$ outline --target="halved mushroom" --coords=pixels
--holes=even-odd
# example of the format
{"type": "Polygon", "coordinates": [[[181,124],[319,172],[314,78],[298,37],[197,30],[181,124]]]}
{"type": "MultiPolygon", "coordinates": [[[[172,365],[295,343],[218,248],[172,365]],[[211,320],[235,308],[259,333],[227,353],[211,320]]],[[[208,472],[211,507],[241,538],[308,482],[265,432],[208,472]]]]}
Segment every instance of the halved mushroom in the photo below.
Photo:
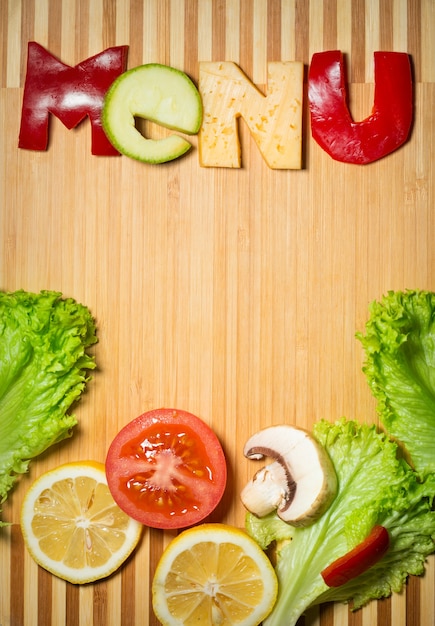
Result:
{"type": "Polygon", "coordinates": [[[275,509],[281,519],[296,526],[308,525],[320,516],[329,507],[337,492],[337,477],[331,460],[325,448],[318,443],[308,431],[288,425],[278,425],[266,428],[253,435],[245,444],[244,455],[250,459],[261,459],[267,456],[275,460],[258,471],[242,490],[241,497],[244,506],[255,515],[261,517],[275,509]]]}

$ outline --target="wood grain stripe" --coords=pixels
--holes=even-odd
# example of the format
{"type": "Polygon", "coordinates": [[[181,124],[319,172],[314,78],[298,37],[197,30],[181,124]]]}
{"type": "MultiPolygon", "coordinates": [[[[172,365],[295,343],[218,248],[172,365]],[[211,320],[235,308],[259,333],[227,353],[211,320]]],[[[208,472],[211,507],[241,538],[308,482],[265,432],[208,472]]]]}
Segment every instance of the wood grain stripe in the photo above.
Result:
{"type": "Polygon", "coordinates": [[[239,35],[240,31],[240,5],[238,0],[226,0],[225,5],[226,9],[225,14],[225,55],[223,59],[237,63],[239,63],[240,55],[240,39],[239,35]]]}
{"type": "Polygon", "coordinates": [[[365,0],[352,0],[352,15],[351,48],[351,60],[349,69],[348,80],[352,83],[365,83],[365,31],[366,29],[364,15],[365,17],[365,0]]]}
{"type": "MultiPolygon", "coordinates": [[[[76,9],[75,0],[67,3],[62,2],[61,5],[60,46],[58,53],[57,53],[63,62],[72,65],[80,62],[78,57],[76,54],[76,9]]],[[[54,49],[52,52],[55,53],[54,49]]]]}
{"type": "Polygon", "coordinates": [[[253,5],[253,20],[252,24],[253,30],[253,47],[252,51],[253,65],[253,69],[251,79],[258,85],[265,85],[267,81],[267,69],[266,65],[267,53],[267,39],[268,9],[267,0],[254,0],[253,5]]]}
{"type": "Polygon", "coordinates": [[[107,584],[104,580],[94,585],[92,589],[93,593],[93,603],[92,622],[94,626],[109,626],[109,614],[112,622],[114,615],[108,613],[108,603],[107,584]]]}
{"type": "MultiPolygon", "coordinates": [[[[122,569],[121,576],[121,591],[120,600],[122,611],[120,618],[120,626],[135,626],[140,617],[136,620],[136,575],[134,557],[131,557],[122,569]]],[[[137,584],[141,584],[140,578],[137,584]]]]}
{"type": "Polygon", "coordinates": [[[89,14],[88,21],[89,19],[88,34],[88,48],[87,57],[96,54],[104,48],[103,42],[104,36],[104,31],[103,4],[103,0],[89,0],[89,14]]]}
{"type": "Polygon", "coordinates": [[[309,54],[309,3],[304,0],[295,0],[294,30],[295,32],[295,60],[302,61],[304,65],[308,65],[310,61],[309,54]]]}
{"type": "Polygon", "coordinates": [[[280,61],[283,59],[281,49],[281,35],[282,29],[281,24],[282,4],[281,0],[277,1],[272,0],[268,0],[267,9],[267,33],[266,38],[267,46],[266,57],[267,61],[280,61]]]}
{"type": "Polygon", "coordinates": [[[20,526],[14,523],[11,527],[10,544],[11,548],[10,569],[10,605],[9,610],[11,626],[19,626],[25,623],[24,616],[25,609],[24,606],[24,600],[25,596],[24,591],[25,587],[24,582],[25,575],[24,568],[24,544],[21,532],[20,526]]]}
{"type": "Polygon", "coordinates": [[[408,30],[407,34],[408,42],[407,49],[412,58],[413,64],[415,82],[420,82],[422,78],[422,65],[421,34],[421,0],[416,0],[408,2],[408,11],[407,20],[408,30]]]}
{"type": "Polygon", "coordinates": [[[320,626],[334,626],[334,606],[331,604],[326,604],[321,606],[319,611],[320,621],[320,626]]]}
{"type": "Polygon", "coordinates": [[[332,50],[337,49],[337,0],[325,0],[323,8],[323,22],[324,26],[323,31],[323,50],[332,50]]]}
{"type": "Polygon", "coordinates": [[[67,582],[66,587],[66,605],[65,626],[80,626],[80,588],[67,582]]]}
{"type": "MultiPolygon", "coordinates": [[[[420,584],[420,592],[421,600],[420,607],[421,615],[430,615],[434,616],[434,622],[435,620],[435,593],[423,593],[420,584]]],[[[435,590],[435,559],[432,558],[427,559],[425,574],[424,573],[426,589],[435,590]]]]}
{"type": "Polygon", "coordinates": [[[184,49],[184,65],[183,69],[196,83],[199,77],[198,60],[198,5],[193,3],[188,2],[185,6],[184,22],[188,31],[188,36],[185,36],[184,49]]]}
{"type": "Polygon", "coordinates": [[[113,46],[116,41],[116,3],[113,2],[113,0],[103,0],[102,11],[102,42],[103,48],[113,46]]]}
{"type": "Polygon", "coordinates": [[[391,601],[391,626],[406,626],[406,593],[392,595],[391,601]]]}
{"type": "Polygon", "coordinates": [[[406,614],[406,626],[421,626],[422,622],[422,617],[420,609],[420,590],[419,579],[414,576],[410,576],[407,583],[406,590],[406,599],[407,603],[406,614]]]}
{"type": "Polygon", "coordinates": [[[184,0],[180,0],[180,2],[176,3],[171,2],[169,5],[169,32],[168,36],[169,44],[169,58],[168,63],[172,66],[177,68],[183,71],[185,62],[184,58],[185,44],[185,40],[188,36],[186,32],[185,15],[185,4],[184,0]]]}
{"type": "Polygon", "coordinates": [[[374,51],[380,49],[380,7],[379,0],[366,0],[365,11],[365,74],[364,83],[374,83],[374,62],[373,55],[374,51]]]}
{"type": "Polygon", "coordinates": [[[53,581],[53,576],[42,568],[38,568],[37,577],[37,620],[38,626],[52,626],[52,603],[53,581]]]}
{"type": "Polygon", "coordinates": [[[127,39],[119,44],[129,46],[128,57],[128,67],[132,68],[151,61],[162,62],[161,57],[157,54],[155,33],[157,32],[157,10],[155,2],[146,3],[147,11],[142,0],[131,0],[130,4],[129,23],[129,31],[127,39]]]}
{"type": "Polygon", "coordinates": [[[7,47],[7,53],[5,79],[5,86],[14,88],[20,86],[21,56],[26,54],[21,45],[21,37],[22,33],[21,29],[22,19],[21,3],[13,0],[8,0],[7,21],[7,33],[6,37],[7,47]]]}
{"type": "Polygon", "coordinates": [[[135,42],[138,48],[135,59],[131,60],[130,67],[134,67],[138,64],[155,62],[164,63],[169,57],[169,7],[167,2],[160,3],[156,0],[152,0],[148,3],[143,3],[138,0],[133,0],[130,16],[130,33],[133,33],[133,41],[130,45],[130,50],[135,42]],[[163,37],[157,37],[163,24],[167,24],[167,36],[163,37]]]}
{"type": "Polygon", "coordinates": [[[421,63],[421,82],[435,82],[435,54],[430,53],[433,43],[433,37],[435,30],[435,2],[423,2],[421,10],[421,46],[420,51],[423,56],[421,63]]]}
{"type": "Polygon", "coordinates": [[[307,66],[310,62],[313,53],[323,50],[323,43],[325,26],[324,21],[324,3],[309,2],[308,29],[307,34],[308,48],[308,52],[309,56],[307,60],[307,66]]]}
{"type": "MultiPolygon", "coordinates": [[[[79,626],[85,626],[88,624],[92,624],[93,626],[97,626],[97,624],[94,625],[94,615],[97,615],[94,612],[94,597],[95,589],[101,583],[96,583],[96,585],[88,585],[80,586],[79,591],[80,604],[79,621],[79,626]]],[[[98,626],[102,626],[99,623],[98,626]]]]}
{"type": "Polygon", "coordinates": [[[7,78],[7,64],[8,36],[7,37],[8,30],[7,28],[8,24],[8,3],[4,2],[0,2],[0,81],[1,79],[0,87],[6,87],[7,85],[6,76],[7,78]]]}
{"type": "MultiPolygon", "coordinates": [[[[148,529],[149,541],[149,580],[151,581],[154,575],[155,570],[161,554],[165,546],[165,542],[169,542],[169,532],[168,534],[168,538],[165,538],[165,533],[162,533],[154,529],[148,529]]],[[[149,605],[149,626],[159,626],[159,622],[156,617],[152,608],[152,604],[150,600],[149,605]]]]}
{"type": "Polygon", "coordinates": [[[286,61],[293,60],[302,61],[296,57],[295,48],[295,30],[294,26],[295,22],[295,0],[289,0],[281,3],[281,53],[282,55],[281,60],[286,61]]]}
{"type": "Polygon", "coordinates": [[[115,3],[112,12],[114,13],[113,22],[113,33],[112,31],[113,38],[109,44],[110,45],[116,44],[117,45],[128,45],[129,37],[129,19],[130,3],[115,3]]]}
{"type": "MultiPolygon", "coordinates": [[[[210,60],[217,61],[226,59],[226,41],[227,19],[227,4],[225,0],[214,0],[211,4],[211,54],[212,55],[210,60]]],[[[204,33],[204,35],[209,37],[210,33],[204,33]]]]}
{"type": "MultiPolygon", "coordinates": [[[[357,611],[353,612],[350,608],[348,608],[347,615],[347,622],[348,626],[365,626],[365,624],[375,623],[377,622],[371,618],[371,622],[367,620],[367,616],[365,614],[364,610],[357,611]]],[[[389,626],[389,622],[382,622],[385,626],[389,626]]]]}
{"type": "Polygon", "coordinates": [[[55,0],[49,0],[48,13],[48,49],[51,50],[57,49],[60,57],[61,53],[62,43],[62,23],[63,3],[59,2],[55,2],[55,0]]]}
{"type": "Polygon", "coordinates": [[[50,608],[52,624],[66,624],[66,588],[67,582],[56,577],[52,577],[51,584],[51,597],[48,599],[51,604],[50,608]]]}
{"type": "Polygon", "coordinates": [[[393,20],[394,14],[394,0],[385,0],[379,4],[379,47],[376,49],[383,50],[394,50],[393,36],[394,28],[394,24],[393,20]]]}
{"type": "Polygon", "coordinates": [[[383,624],[395,626],[395,622],[392,621],[392,607],[391,598],[387,598],[377,602],[377,608],[376,606],[377,613],[376,617],[377,623],[381,625],[383,624]]]}
{"type": "MultiPolygon", "coordinates": [[[[337,0],[337,43],[336,48],[340,49],[349,58],[352,53],[352,38],[353,34],[352,23],[353,7],[352,3],[347,0],[337,0]]],[[[351,81],[351,75],[349,70],[348,80],[351,81]]]]}
{"type": "Polygon", "coordinates": [[[160,60],[159,62],[165,64],[169,64],[171,49],[170,51],[171,43],[171,32],[173,28],[171,21],[171,4],[170,0],[164,0],[163,2],[156,0],[157,17],[156,30],[154,37],[157,41],[158,45],[158,53],[160,60]],[[165,36],[161,35],[165,32],[165,36]]]}
{"type": "MultiPolygon", "coordinates": [[[[92,52],[89,52],[89,39],[90,25],[89,21],[91,5],[91,0],[75,0],[76,4],[75,23],[75,27],[74,31],[75,35],[75,49],[77,57],[76,63],[91,56],[92,52]]],[[[94,34],[98,35],[98,27],[92,26],[96,29],[94,34]]],[[[67,64],[75,65],[74,61],[67,64]]]]}
{"type": "Polygon", "coordinates": [[[253,25],[252,0],[240,0],[240,64],[242,69],[248,76],[252,77],[253,69],[253,57],[252,53],[253,45],[253,25]]]}
{"type": "Polygon", "coordinates": [[[38,12],[35,12],[35,6],[34,1],[30,1],[21,14],[21,42],[19,59],[20,57],[20,85],[24,84],[26,70],[27,60],[27,42],[36,38],[36,36],[40,37],[41,44],[47,46],[48,42],[46,28],[37,30],[35,26],[35,19],[38,12]]]}

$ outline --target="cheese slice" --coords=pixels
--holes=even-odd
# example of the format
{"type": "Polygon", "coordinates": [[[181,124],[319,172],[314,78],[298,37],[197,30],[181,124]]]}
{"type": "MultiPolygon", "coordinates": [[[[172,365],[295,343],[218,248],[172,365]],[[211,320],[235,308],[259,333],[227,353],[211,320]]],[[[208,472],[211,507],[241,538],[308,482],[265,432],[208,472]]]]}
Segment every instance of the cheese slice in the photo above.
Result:
{"type": "Polygon", "coordinates": [[[268,78],[266,95],[262,94],[234,62],[199,62],[199,89],[203,103],[203,121],[199,135],[199,162],[202,167],[218,167],[241,168],[241,151],[237,125],[238,117],[243,118],[263,157],[269,167],[273,169],[302,169],[302,113],[303,91],[303,62],[268,62],[268,78]]]}

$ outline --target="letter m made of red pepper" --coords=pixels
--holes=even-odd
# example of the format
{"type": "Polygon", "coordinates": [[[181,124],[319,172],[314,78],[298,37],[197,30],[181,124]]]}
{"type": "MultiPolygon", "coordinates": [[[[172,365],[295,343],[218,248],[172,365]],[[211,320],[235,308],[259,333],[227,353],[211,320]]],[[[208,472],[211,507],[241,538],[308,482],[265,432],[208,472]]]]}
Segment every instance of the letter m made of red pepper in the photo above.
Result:
{"type": "Polygon", "coordinates": [[[119,154],[106,137],[101,124],[101,113],[105,93],[116,77],[126,70],[128,46],[121,46],[109,48],[96,55],[85,60],[73,67],[64,64],[35,42],[28,42],[27,74],[25,82],[19,140],[19,148],[34,150],[47,150],[50,113],[54,115],[69,129],[78,125],[87,115],[90,119],[92,132],[91,139],[91,151],[93,155],[112,156],[119,154]]]}

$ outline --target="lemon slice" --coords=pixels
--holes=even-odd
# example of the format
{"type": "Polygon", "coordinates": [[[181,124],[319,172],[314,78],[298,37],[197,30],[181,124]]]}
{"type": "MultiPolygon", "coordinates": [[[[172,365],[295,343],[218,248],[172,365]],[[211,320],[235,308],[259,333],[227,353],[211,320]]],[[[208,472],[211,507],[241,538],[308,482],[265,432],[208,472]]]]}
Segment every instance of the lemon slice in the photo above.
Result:
{"type": "Polygon", "coordinates": [[[269,559],[254,540],[241,530],[222,524],[204,524],[184,531],[169,543],[157,566],[152,585],[152,599],[154,612],[164,626],[191,626],[199,624],[203,626],[257,626],[271,611],[276,601],[278,585],[276,575],[269,559]]]}
{"type": "Polygon", "coordinates": [[[76,584],[88,583],[106,577],[119,568],[136,546],[139,540],[143,526],[124,513],[114,501],[108,488],[104,465],[90,461],[65,464],[40,476],[32,485],[25,496],[21,512],[21,527],[25,543],[31,555],[38,564],[56,576],[76,584]]]}

